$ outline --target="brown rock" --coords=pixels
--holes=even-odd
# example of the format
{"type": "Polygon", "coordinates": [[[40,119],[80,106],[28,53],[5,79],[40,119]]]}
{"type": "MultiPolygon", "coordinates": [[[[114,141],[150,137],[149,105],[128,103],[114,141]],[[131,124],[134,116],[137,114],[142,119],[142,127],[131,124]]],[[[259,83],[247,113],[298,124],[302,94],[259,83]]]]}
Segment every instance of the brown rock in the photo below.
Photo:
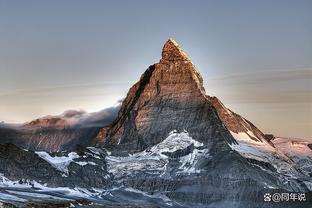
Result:
{"type": "Polygon", "coordinates": [[[206,97],[202,78],[184,51],[178,45],[174,40],[169,39],[163,47],[162,56],[160,62],[149,67],[144,73],[139,80],[129,91],[125,100],[123,101],[122,106],[117,118],[103,135],[103,130],[97,138],[102,137],[103,144],[108,148],[113,146],[128,151],[138,151],[144,149],[165,139],[172,130],[187,131],[196,139],[212,146],[216,141],[229,142],[235,142],[219,118],[215,108],[206,97]]]}

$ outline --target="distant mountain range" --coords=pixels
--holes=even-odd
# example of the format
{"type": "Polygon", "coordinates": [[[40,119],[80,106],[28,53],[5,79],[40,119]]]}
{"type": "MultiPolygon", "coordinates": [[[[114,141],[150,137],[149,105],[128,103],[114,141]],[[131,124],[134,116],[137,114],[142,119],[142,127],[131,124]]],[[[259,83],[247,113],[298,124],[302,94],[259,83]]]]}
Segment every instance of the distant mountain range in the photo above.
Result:
{"type": "Polygon", "coordinates": [[[96,207],[312,207],[312,142],[304,139],[277,138],[273,135],[266,135],[246,119],[225,107],[218,98],[206,95],[202,78],[188,56],[173,39],[169,39],[164,45],[159,63],[151,65],[142,75],[139,81],[131,87],[126,97],[120,105],[95,113],[89,113],[78,111],[68,111],[61,115],[43,117],[27,123],[15,126],[4,124],[0,124],[0,171],[1,175],[0,186],[0,201],[13,206],[42,206],[51,207],[55,206],[96,207]],[[306,194],[306,198],[297,203],[286,202],[278,203],[264,200],[264,193],[273,194],[274,192],[283,193],[298,192],[306,194]]]}

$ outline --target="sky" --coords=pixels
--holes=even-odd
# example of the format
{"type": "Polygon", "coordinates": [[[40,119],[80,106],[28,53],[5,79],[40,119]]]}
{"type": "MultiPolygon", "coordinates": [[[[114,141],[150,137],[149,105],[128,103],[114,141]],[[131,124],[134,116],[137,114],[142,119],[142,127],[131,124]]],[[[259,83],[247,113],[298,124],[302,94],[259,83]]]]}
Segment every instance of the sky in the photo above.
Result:
{"type": "Polygon", "coordinates": [[[168,38],[173,37],[187,53],[203,77],[207,94],[216,96],[228,107],[251,121],[265,133],[272,133],[278,136],[312,138],[312,0],[245,0],[185,1],[119,0],[105,1],[69,0],[65,1],[57,0],[52,1],[42,0],[0,0],[0,121],[11,122],[25,122],[41,116],[59,114],[68,109],[82,109],[90,112],[97,111],[113,105],[125,96],[128,90],[139,78],[148,66],[159,61],[162,47],[168,38]]]}

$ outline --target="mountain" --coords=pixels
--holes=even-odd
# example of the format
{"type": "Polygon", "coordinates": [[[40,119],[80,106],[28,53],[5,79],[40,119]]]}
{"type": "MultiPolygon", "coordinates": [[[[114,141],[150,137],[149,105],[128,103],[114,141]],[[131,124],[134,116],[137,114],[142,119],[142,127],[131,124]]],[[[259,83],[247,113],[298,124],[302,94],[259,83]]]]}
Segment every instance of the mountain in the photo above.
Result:
{"type": "Polygon", "coordinates": [[[26,138],[21,134],[3,138],[9,143],[13,137],[18,141],[20,135],[26,143],[35,141],[35,145],[30,145],[25,151],[23,145],[6,144],[0,151],[0,169],[3,181],[0,191],[0,200],[15,204],[32,204],[47,203],[43,206],[56,206],[50,203],[63,202],[62,206],[93,207],[301,207],[311,207],[312,173],[311,145],[308,141],[280,138],[264,134],[248,120],[226,108],[218,98],[206,95],[202,78],[188,56],[173,39],[169,39],[164,45],[160,62],[150,66],[142,75],[138,82],[131,87],[121,106],[107,114],[93,114],[76,118],[77,112],[57,117],[42,118],[10,131],[21,131],[21,128],[32,129],[26,138]],[[264,194],[283,193],[293,193],[306,193],[306,198],[297,203],[287,202],[279,203],[264,201],[264,194]],[[38,139],[42,129],[52,129],[60,134],[47,133],[44,139],[38,139]],[[73,129],[77,136],[67,137],[63,130],[73,129]],[[38,147],[40,140],[46,145],[44,151],[38,147]],[[90,128],[95,131],[89,132],[84,130],[90,128]],[[42,171],[35,174],[34,168],[42,171]],[[105,118],[107,122],[96,122],[105,118]],[[58,152],[49,153],[50,149],[58,152]],[[27,171],[27,167],[31,167],[31,171],[27,171]],[[36,139],[32,139],[33,132],[36,139]]]}
{"type": "Polygon", "coordinates": [[[81,147],[76,148],[74,152],[66,152],[49,154],[41,151],[35,152],[21,149],[12,144],[0,144],[0,170],[2,178],[2,181],[7,182],[3,185],[15,185],[13,184],[21,185],[25,182],[27,185],[31,184],[35,185],[33,181],[52,187],[65,186],[74,188],[75,186],[84,187],[101,187],[109,182],[110,176],[106,169],[106,162],[102,158],[106,155],[100,151],[94,152],[94,149],[90,148],[89,149],[81,147]],[[94,165],[96,163],[99,165],[94,165]]]}
{"type": "Polygon", "coordinates": [[[247,138],[253,141],[262,143],[272,147],[274,145],[266,139],[264,134],[251,123],[242,117],[226,108],[218,98],[206,95],[202,78],[189,58],[186,54],[173,39],[169,39],[164,45],[160,62],[149,67],[144,73],[139,80],[129,91],[122,105],[117,118],[110,126],[102,130],[96,139],[103,142],[106,148],[121,149],[136,151],[143,150],[149,146],[159,143],[166,135],[173,130],[181,131],[187,130],[192,137],[197,140],[211,145],[218,140],[218,142],[226,142],[232,144],[237,143],[232,134],[246,134],[247,138]]]}
{"type": "Polygon", "coordinates": [[[19,125],[4,125],[0,126],[0,133],[1,143],[11,143],[23,148],[36,151],[36,150],[52,152],[57,152],[65,150],[69,151],[73,149],[78,145],[85,146],[90,146],[93,142],[94,138],[98,133],[101,127],[105,126],[111,123],[115,118],[119,109],[119,105],[112,107],[93,113],[87,113],[83,111],[76,111],[72,110],[66,111],[63,114],[55,116],[47,116],[19,125]]]}
{"type": "MultiPolygon", "coordinates": [[[[130,151],[134,152],[143,150],[162,141],[172,130],[182,131],[187,130],[193,138],[199,141],[204,142],[211,146],[216,142],[222,143],[226,140],[231,143],[235,142],[228,130],[223,125],[222,120],[218,117],[218,113],[212,104],[206,97],[202,78],[196,70],[194,66],[186,54],[177,44],[174,40],[169,39],[163,47],[162,57],[159,63],[150,66],[144,73],[139,80],[129,91],[121,107],[116,120],[110,125],[102,136],[102,141],[107,148],[118,149],[118,152],[123,151],[130,151]],[[225,138],[219,140],[212,138],[225,138]]],[[[222,148],[228,148],[226,144],[222,148]]]]}

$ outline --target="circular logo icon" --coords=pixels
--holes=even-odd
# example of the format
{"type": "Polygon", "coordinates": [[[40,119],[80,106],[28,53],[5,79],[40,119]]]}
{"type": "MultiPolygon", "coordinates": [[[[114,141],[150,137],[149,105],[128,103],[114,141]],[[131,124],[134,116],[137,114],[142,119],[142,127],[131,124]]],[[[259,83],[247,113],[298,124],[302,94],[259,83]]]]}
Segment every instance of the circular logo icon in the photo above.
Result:
{"type": "Polygon", "coordinates": [[[280,202],[281,200],[281,194],[277,193],[274,193],[272,196],[272,201],[275,202],[280,202]]]}

